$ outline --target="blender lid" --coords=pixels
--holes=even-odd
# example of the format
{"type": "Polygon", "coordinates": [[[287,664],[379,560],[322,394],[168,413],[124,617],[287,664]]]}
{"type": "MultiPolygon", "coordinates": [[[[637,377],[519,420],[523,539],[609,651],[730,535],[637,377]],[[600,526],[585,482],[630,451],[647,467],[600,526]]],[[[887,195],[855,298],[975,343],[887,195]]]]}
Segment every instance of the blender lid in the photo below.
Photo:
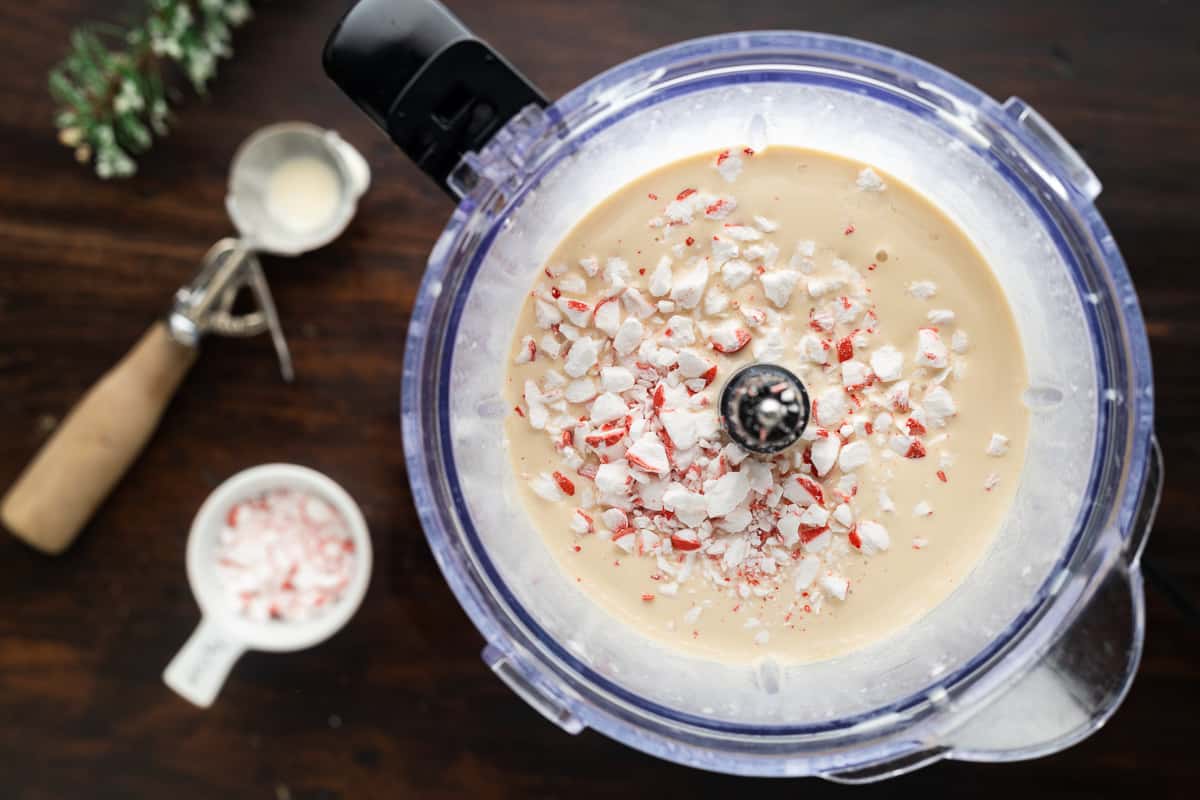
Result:
{"type": "MultiPolygon", "coordinates": [[[[399,40],[436,63],[466,32],[435,3],[415,3],[411,26],[389,25],[394,4],[364,0],[350,12],[325,49],[327,70],[408,153],[428,156],[420,165],[452,195],[466,194],[435,248],[413,314],[405,357],[402,422],[413,493],[432,549],[452,589],[487,641],[484,659],[513,689],[546,716],[572,733],[587,725],[654,755],[715,770],[748,774],[819,774],[848,781],[872,780],[946,757],[993,761],[1031,757],[1066,747],[1103,723],[1123,697],[1138,663],[1142,638],[1142,597],[1138,557],[1156,505],[1161,469],[1151,435],[1153,414],[1148,348],[1133,288],[1115,244],[1092,202],[1101,187],[1084,162],[1037,112],[1014,98],[1003,106],[935,67],[875,45],[830,36],[776,32],[735,34],[684,43],[640,57],[597,77],[542,112],[543,98],[513,71],[502,85],[519,80],[530,93],[528,104],[491,138],[471,135],[433,111],[456,95],[455,81],[439,81],[443,98],[420,93],[421,120],[408,116],[401,101],[426,68],[388,52],[399,40]],[[910,693],[840,716],[782,724],[744,723],[708,709],[683,710],[629,686],[633,676],[584,656],[529,608],[527,591],[489,550],[489,530],[512,519],[473,519],[468,470],[497,464],[480,457],[455,461],[456,426],[495,424],[499,409],[484,394],[465,396],[452,382],[466,370],[497,360],[465,320],[482,309],[492,326],[507,320],[509,301],[483,291],[508,283],[506,291],[525,292],[528,269],[568,211],[536,220],[536,236],[521,227],[520,215],[536,217],[564,197],[553,190],[556,171],[570,170],[614,130],[657,115],[660,106],[727,86],[746,93],[756,82],[845,95],[856,105],[883,99],[897,115],[914,119],[913,141],[943,137],[945,161],[971,160],[991,171],[989,190],[1012,194],[1025,223],[1044,231],[1046,258],[1063,262],[1063,278],[1051,288],[1077,315],[1075,332],[1087,341],[1062,341],[1063,350],[1085,362],[1086,386],[1035,382],[1028,398],[1033,408],[1089,407],[1079,439],[1096,445],[1048,458],[1079,485],[1074,501],[1039,508],[1050,528],[1064,520],[1061,542],[1005,625],[978,624],[992,639],[967,659],[933,666],[926,681],[910,693]],[[375,20],[383,34],[351,36],[350,19],[375,20]],[[429,130],[448,132],[446,145],[433,151],[416,145],[429,130]],[[1113,622],[1105,648],[1095,648],[1097,618],[1113,622]],[[400,74],[377,84],[371,73],[398,65],[400,74]],[[339,53],[347,41],[360,43],[357,56],[339,53]],[[505,246],[521,257],[504,261],[505,246]]],[[[780,665],[767,664],[751,676],[764,702],[781,704],[797,684],[781,681],[780,665]]],[[[575,193],[599,199],[619,176],[607,175],[575,193]]],[[[1048,328],[1038,323],[1022,334],[1048,342],[1048,328]]],[[[481,59],[479,68],[512,70],[504,61],[481,59]]],[[[937,186],[943,197],[960,198],[959,187],[937,186]]],[[[755,114],[749,136],[762,135],[761,119],[755,114]]],[[[851,138],[828,147],[832,152],[858,144],[851,138]]],[[[621,169],[654,166],[631,158],[621,169]]]]}

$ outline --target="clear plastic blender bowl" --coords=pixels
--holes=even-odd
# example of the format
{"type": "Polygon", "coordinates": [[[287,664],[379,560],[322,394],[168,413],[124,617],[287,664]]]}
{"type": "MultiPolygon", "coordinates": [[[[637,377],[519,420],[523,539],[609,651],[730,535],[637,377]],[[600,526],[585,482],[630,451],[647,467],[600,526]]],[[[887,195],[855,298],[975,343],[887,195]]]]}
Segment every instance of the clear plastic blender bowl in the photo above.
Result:
{"type": "Polygon", "coordinates": [[[642,56],[596,77],[545,109],[532,105],[507,122],[480,151],[467,153],[444,181],[461,199],[433,251],[411,318],[405,357],[401,415],[411,487],[431,548],[457,598],[488,642],[483,657],[518,694],[568,732],[590,727],[638,749],[677,762],[728,773],[820,776],[845,781],[877,780],[943,758],[997,761],[1027,758],[1062,749],[1103,725],[1124,695],[1138,664],[1143,634],[1143,595],[1138,559],[1156,505],[1161,469],[1152,435],[1153,403],[1149,351],[1134,290],[1116,245],[1093,204],[1101,186],[1077,154],[1037,113],[1015,98],[1002,105],[938,68],[879,46],[821,34],[766,32],[733,34],[688,42],[642,56]],[[503,386],[511,337],[525,294],[554,245],[592,206],[630,180],[670,161],[743,141],[757,149],[782,143],[824,150],[878,166],[924,193],[967,232],[993,267],[1018,321],[1030,373],[1031,444],[1014,505],[990,552],[958,590],[918,623],[883,642],[835,660],[793,666],[765,658],[749,665],[727,665],[671,650],[617,623],[560,572],[519,501],[503,439],[503,386]]]}

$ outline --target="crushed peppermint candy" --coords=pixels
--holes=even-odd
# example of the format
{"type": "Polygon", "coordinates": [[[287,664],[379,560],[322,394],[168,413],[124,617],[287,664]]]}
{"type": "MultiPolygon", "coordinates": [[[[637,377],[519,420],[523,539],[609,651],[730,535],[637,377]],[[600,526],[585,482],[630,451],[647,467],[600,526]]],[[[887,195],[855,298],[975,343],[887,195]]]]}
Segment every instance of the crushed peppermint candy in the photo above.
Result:
{"type": "Polygon", "coordinates": [[[316,618],[339,601],[356,571],[355,543],[346,522],[333,506],[314,494],[279,488],[236,503],[227,510],[215,552],[217,581],[230,606],[249,619],[259,621],[274,620],[286,622],[316,618]]]}
{"type": "Polygon", "coordinates": [[[881,192],[886,189],[886,185],[877,173],[868,166],[859,172],[856,181],[856,185],[860,190],[870,192],[881,192]]]}
{"type": "Polygon", "coordinates": [[[910,282],[905,290],[914,297],[920,299],[929,299],[936,295],[937,289],[935,282],[926,280],[910,282]]]}
{"type": "MultiPolygon", "coordinates": [[[[647,229],[661,248],[594,255],[549,267],[530,296],[533,324],[515,338],[512,363],[522,368],[520,423],[547,436],[562,463],[521,476],[540,502],[559,504],[576,546],[609,547],[616,559],[643,558],[654,564],[653,582],[634,598],[658,608],[684,603],[667,627],[696,625],[709,601],[685,601],[693,581],[707,582],[738,602],[779,598],[795,613],[814,614],[853,595],[846,560],[887,558],[893,542],[884,519],[907,541],[904,525],[926,525],[899,516],[886,484],[899,469],[919,469],[955,490],[952,455],[945,449],[959,411],[955,396],[969,341],[953,308],[922,309],[926,323],[903,331],[882,326],[870,282],[877,263],[850,263],[840,241],[793,240],[788,218],[771,219],[739,208],[738,179],[754,157],[751,148],[730,148],[711,156],[707,177],[695,185],[651,192],[647,229]],[[793,364],[809,389],[812,419],[796,447],[776,456],[749,454],[728,439],[718,417],[716,397],[729,373],[753,359],[793,364]]],[[[763,648],[778,641],[760,616],[745,615],[748,640],[763,648]]],[[[888,186],[872,168],[859,169],[853,185],[862,192],[884,192],[888,186]]],[[[904,285],[908,295],[926,302],[938,294],[934,281],[917,279],[904,285]]],[[[1004,456],[1010,441],[997,432],[984,447],[988,456],[1004,456]]],[[[923,499],[911,509],[914,517],[932,517],[934,508],[923,499]]],[[[878,265],[888,261],[886,249],[871,248],[878,265]]],[[[913,536],[910,546],[922,550],[929,540],[913,536]]],[[[999,483],[994,473],[983,481],[988,492],[999,483]]],[[[857,232],[851,223],[839,235],[857,232]]]]}

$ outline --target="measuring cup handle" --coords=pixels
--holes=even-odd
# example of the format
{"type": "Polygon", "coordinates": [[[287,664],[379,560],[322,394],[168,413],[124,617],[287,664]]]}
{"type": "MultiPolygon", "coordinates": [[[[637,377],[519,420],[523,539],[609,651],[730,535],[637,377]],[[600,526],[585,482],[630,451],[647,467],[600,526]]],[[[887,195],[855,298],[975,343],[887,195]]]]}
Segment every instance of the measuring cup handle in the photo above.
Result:
{"type": "Polygon", "coordinates": [[[223,685],[231,669],[246,648],[242,643],[233,639],[223,630],[206,618],[203,618],[192,635],[164,671],[163,679],[167,686],[186,699],[199,707],[206,708],[210,706],[223,685]]]}

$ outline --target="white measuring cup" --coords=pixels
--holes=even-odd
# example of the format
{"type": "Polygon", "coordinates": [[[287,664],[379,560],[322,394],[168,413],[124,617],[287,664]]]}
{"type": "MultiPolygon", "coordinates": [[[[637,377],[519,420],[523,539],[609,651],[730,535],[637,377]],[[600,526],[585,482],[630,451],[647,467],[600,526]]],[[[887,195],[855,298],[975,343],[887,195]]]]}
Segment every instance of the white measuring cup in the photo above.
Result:
{"type": "Polygon", "coordinates": [[[321,643],[342,628],[356,612],[368,587],[372,563],[372,548],[367,525],[357,504],[343,488],[320,472],[293,464],[265,464],[234,474],[209,495],[195,516],[189,535],[186,558],[188,580],[202,613],[199,626],[162,674],[165,683],[184,698],[201,707],[210,707],[236,661],[247,650],[284,652],[300,650],[321,643]],[[252,620],[241,615],[223,596],[216,571],[218,537],[229,509],[237,503],[276,489],[288,489],[315,495],[329,503],[341,515],[355,544],[356,568],[341,598],[313,619],[293,621],[252,620]]]}

